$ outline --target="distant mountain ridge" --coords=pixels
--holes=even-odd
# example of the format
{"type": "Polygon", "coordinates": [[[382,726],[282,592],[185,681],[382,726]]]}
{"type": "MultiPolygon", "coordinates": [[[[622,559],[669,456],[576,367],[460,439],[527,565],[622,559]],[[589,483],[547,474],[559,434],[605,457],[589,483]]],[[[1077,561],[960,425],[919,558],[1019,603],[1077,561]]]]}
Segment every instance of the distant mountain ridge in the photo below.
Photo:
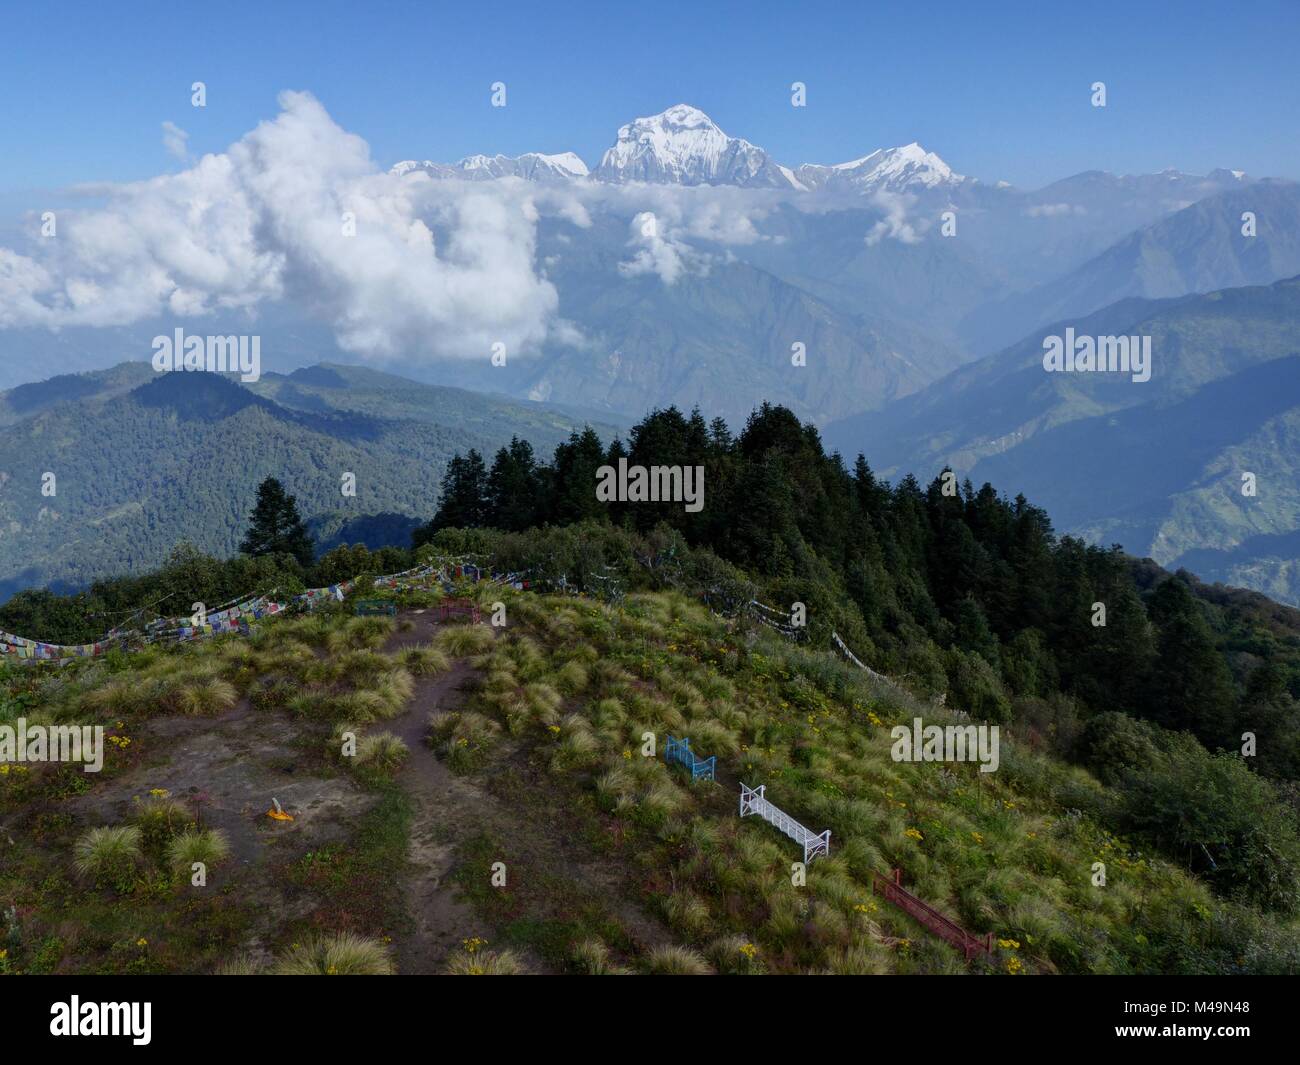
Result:
{"type": "MultiPolygon", "coordinates": [[[[955,171],[941,158],[915,142],[895,147],[877,148],[856,159],[837,164],[782,165],[767,150],[743,138],[728,135],[701,109],[681,102],[657,114],[637,118],[617,129],[615,142],[592,169],[573,151],[553,155],[531,152],[515,157],[472,155],[453,163],[405,160],[390,167],[393,174],[423,173],[436,178],[479,180],[507,177],[546,182],[585,180],[611,184],[642,183],[687,186],[713,185],[792,191],[823,191],[865,195],[969,189],[982,183],[955,171]]],[[[1251,180],[1241,171],[1220,169],[1202,177],[1171,170],[1159,174],[1131,176],[1094,172],[1077,175],[1039,191],[1048,196],[1044,209],[1057,205],[1051,196],[1117,190],[1146,195],[1159,190],[1174,199],[1247,183],[1251,180]]],[[[1004,181],[984,188],[995,194],[1024,195],[1004,181]]]]}
{"type": "Polygon", "coordinates": [[[1300,570],[1291,551],[1300,523],[1300,321],[1300,276],[1280,282],[1163,300],[1127,299],[1085,316],[1052,323],[997,355],[967,366],[874,414],[857,416],[826,426],[826,441],[849,455],[862,450],[881,473],[930,475],[946,465],[978,484],[988,480],[1004,492],[1022,492],[1051,512],[1065,530],[1151,557],[1169,569],[1185,564],[1203,578],[1258,589],[1285,603],[1300,604],[1300,570]],[[1153,376],[1146,384],[1133,383],[1127,374],[1044,373],[1042,339],[1069,326],[1080,335],[1149,335],[1152,339],[1153,376]],[[1256,495],[1242,493],[1244,474],[1253,474],[1256,495]]]}
{"type": "Polygon", "coordinates": [[[1248,186],[1216,192],[1135,231],[1070,272],[1031,289],[982,306],[965,323],[977,346],[1013,342],[1009,328],[1023,330],[1071,315],[1086,314],[1127,298],[1157,299],[1241,286],[1265,284],[1300,273],[1300,183],[1261,180],[1248,186]]]}
{"type": "MultiPolygon", "coordinates": [[[[489,458],[515,434],[529,440],[542,456],[584,423],[550,408],[413,382],[376,371],[344,366],[317,366],[286,376],[271,374],[251,388],[216,374],[182,372],[158,375],[146,364],[130,364],[92,375],[56,380],[57,391],[27,386],[0,396],[0,600],[31,585],[78,588],[101,576],[148,571],[183,538],[220,557],[236,553],[261,479],[275,475],[299,498],[301,511],[325,548],[350,536],[406,539],[411,528],[433,515],[444,467],[454,454],[476,446],[489,458]],[[356,497],[342,495],[343,474],[356,475],[356,497]],[[41,492],[48,472],[54,474],[53,496],[41,492]]],[[[612,437],[613,426],[597,424],[599,432],[612,437]]]]}

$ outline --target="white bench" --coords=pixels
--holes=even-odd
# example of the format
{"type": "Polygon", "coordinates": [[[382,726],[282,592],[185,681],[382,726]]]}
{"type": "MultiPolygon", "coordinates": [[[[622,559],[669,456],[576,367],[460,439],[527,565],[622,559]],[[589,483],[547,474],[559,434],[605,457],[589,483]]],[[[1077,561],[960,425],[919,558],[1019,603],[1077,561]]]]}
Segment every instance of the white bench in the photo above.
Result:
{"type": "Polygon", "coordinates": [[[830,829],[816,835],[765,799],[765,784],[753,790],[741,781],[740,807],[739,812],[741,817],[757,815],[803,846],[805,863],[810,863],[816,856],[829,854],[830,829]]]}

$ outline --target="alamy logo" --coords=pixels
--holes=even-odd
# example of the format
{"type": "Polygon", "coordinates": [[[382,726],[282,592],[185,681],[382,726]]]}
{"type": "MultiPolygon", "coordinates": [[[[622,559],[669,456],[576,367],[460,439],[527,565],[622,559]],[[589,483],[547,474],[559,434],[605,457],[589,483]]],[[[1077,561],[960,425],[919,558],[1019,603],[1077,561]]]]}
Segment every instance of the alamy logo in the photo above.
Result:
{"type": "Polygon", "coordinates": [[[252,383],[260,380],[260,336],[185,335],[184,330],[177,326],[173,336],[156,335],[152,343],[153,352],[152,365],[157,372],[187,371],[194,372],[238,372],[243,383],[252,383]]]}
{"type": "Polygon", "coordinates": [[[51,1007],[50,1033],[54,1036],[130,1036],[134,1045],[143,1046],[151,1042],[151,1002],[137,1003],[117,1002],[111,1003],[89,1002],[82,1003],[77,995],[72,995],[69,1002],[54,1002],[51,1007]]]}
{"type": "Polygon", "coordinates": [[[1067,327],[1064,336],[1049,335],[1043,339],[1043,368],[1048,372],[1112,372],[1131,373],[1133,382],[1140,383],[1149,381],[1151,374],[1151,336],[1076,336],[1074,327],[1067,327]]]}
{"type": "Polygon", "coordinates": [[[0,725],[0,763],[84,762],[84,773],[99,772],[103,764],[103,726],[28,725],[25,718],[19,717],[13,725],[0,725]]]}
{"type": "Polygon", "coordinates": [[[685,511],[692,513],[699,512],[703,506],[704,484],[704,466],[629,466],[626,458],[619,458],[617,469],[606,464],[597,470],[596,498],[602,502],[683,502],[685,511]]]}
{"type": "Polygon", "coordinates": [[[895,741],[890,751],[894,761],[901,762],[943,761],[948,762],[980,762],[980,772],[993,772],[997,770],[1000,760],[999,726],[975,725],[923,725],[922,718],[914,718],[911,729],[905,725],[893,726],[890,737],[895,741]]]}

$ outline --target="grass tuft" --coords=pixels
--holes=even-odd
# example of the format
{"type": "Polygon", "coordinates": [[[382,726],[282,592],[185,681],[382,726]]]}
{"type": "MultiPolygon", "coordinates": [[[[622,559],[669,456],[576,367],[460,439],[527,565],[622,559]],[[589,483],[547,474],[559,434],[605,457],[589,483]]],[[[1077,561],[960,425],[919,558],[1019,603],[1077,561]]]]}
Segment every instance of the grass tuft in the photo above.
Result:
{"type": "Polygon", "coordinates": [[[692,949],[682,946],[670,945],[653,948],[648,953],[645,960],[648,972],[657,975],[709,975],[714,972],[705,958],[692,949]]]}
{"type": "Polygon", "coordinates": [[[393,975],[395,969],[388,947],[380,941],[363,937],[349,932],[341,932],[333,935],[313,935],[301,944],[295,944],[271,967],[274,975],[393,975]]]}
{"type": "Polygon", "coordinates": [[[197,829],[181,832],[172,839],[167,848],[167,864],[175,873],[183,875],[190,873],[194,863],[201,863],[210,868],[219,864],[229,857],[231,849],[230,844],[224,833],[216,829],[197,829]]]}
{"type": "Polygon", "coordinates": [[[91,829],[77,839],[74,849],[74,867],[81,876],[100,882],[110,882],[119,887],[123,886],[134,873],[142,858],[140,828],[133,826],[105,826],[91,829]]]}

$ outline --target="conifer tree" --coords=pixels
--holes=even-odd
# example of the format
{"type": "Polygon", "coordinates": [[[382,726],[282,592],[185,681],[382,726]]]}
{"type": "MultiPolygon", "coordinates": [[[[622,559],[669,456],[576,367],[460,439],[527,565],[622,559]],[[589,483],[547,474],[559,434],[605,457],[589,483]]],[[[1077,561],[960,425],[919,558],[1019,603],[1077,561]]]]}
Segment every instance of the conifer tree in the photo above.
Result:
{"type": "Polygon", "coordinates": [[[432,532],[444,528],[470,528],[484,525],[487,518],[487,471],[481,454],[472,447],[466,456],[455,455],[449,464],[441,485],[439,508],[430,525],[432,532]]]}
{"type": "Polygon", "coordinates": [[[295,496],[288,495],[280,481],[275,478],[268,478],[259,485],[256,505],[250,519],[250,527],[240,547],[241,552],[254,557],[281,554],[290,554],[304,567],[311,565],[313,557],[313,547],[297,507],[295,496]]]}
{"type": "Polygon", "coordinates": [[[495,528],[511,531],[522,531],[538,523],[537,518],[544,505],[541,492],[543,486],[531,443],[513,436],[510,445],[499,450],[486,480],[487,524],[495,528]]]}

